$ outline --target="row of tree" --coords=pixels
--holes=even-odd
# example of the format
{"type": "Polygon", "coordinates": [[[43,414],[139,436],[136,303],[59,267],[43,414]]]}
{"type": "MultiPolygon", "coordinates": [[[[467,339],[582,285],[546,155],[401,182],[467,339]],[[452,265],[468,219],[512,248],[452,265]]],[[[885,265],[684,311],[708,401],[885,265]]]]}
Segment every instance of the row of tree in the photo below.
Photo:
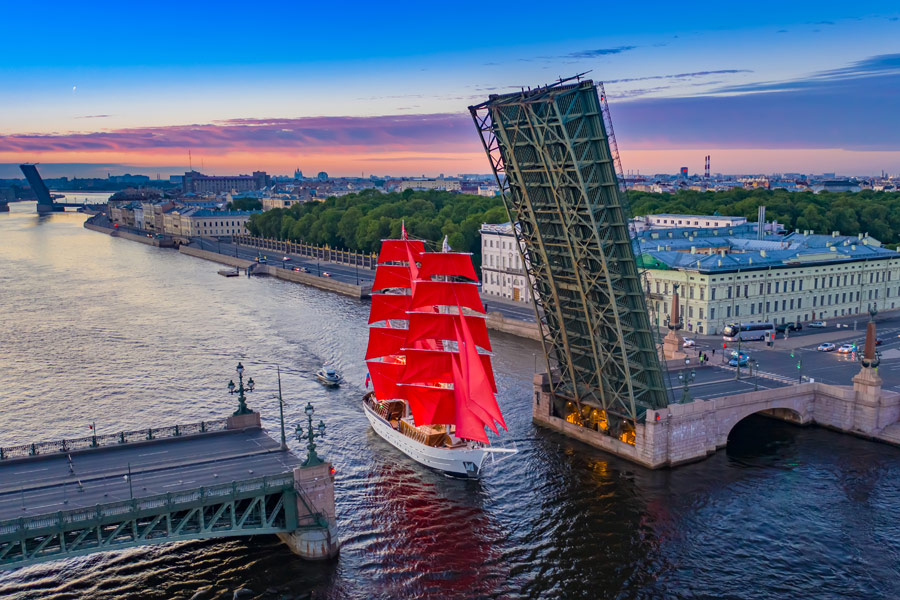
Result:
{"type": "MultiPolygon", "coordinates": [[[[385,194],[375,190],[366,190],[358,193],[316,202],[297,204],[287,209],[275,209],[251,216],[247,226],[252,235],[316,244],[362,252],[377,252],[381,238],[399,238],[403,221],[410,236],[434,242],[437,248],[445,235],[454,250],[474,253],[476,266],[480,265],[480,226],[484,223],[502,223],[508,220],[501,198],[449,193],[441,191],[407,191],[385,194]]],[[[900,241],[900,194],[866,191],[855,193],[822,193],[735,189],[721,192],[680,191],[674,194],[660,194],[631,191],[627,192],[633,215],[661,213],[742,216],[755,221],[759,205],[765,205],[767,220],[776,219],[790,230],[809,230],[827,234],[834,230],[850,236],[865,232],[894,248],[900,241]]]]}
{"type": "Polygon", "coordinates": [[[836,231],[848,236],[866,232],[871,236],[892,247],[900,243],[900,193],[865,191],[836,193],[789,192],[785,190],[753,190],[735,189],[730,191],[714,192],[680,191],[674,194],[663,194],[632,191],[628,192],[632,213],[636,215],[663,213],[711,215],[715,212],[727,216],[743,216],[755,222],[759,205],[766,205],[766,218],[778,220],[789,230],[811,230],[817,233],[827,234],[836,231]]]}
{"type": "Polygon", "coordinates": [[[419,191],[407,190],[401,193],[384,193],[374,190],[365,190],[359,193],[329,198],[322,202],[311,202],[296,204],[287,209],[276,209],[250,216],[247,226],[252,235],[316,244],[362,252],[376,252],[380,246],[380,239],[399,238],[403,222],[409,236],[435,242],[438,248],[445,235],[454,250],[473,253],[480,260],[480,228],[483,223],[501,223],[508,220],[501,198],[436,191],[419,191]]]}

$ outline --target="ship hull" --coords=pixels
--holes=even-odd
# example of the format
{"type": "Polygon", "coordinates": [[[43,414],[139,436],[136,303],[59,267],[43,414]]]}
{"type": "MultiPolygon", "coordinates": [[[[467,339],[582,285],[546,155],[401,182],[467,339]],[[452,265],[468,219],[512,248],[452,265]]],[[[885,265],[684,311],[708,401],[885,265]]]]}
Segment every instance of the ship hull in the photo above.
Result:
{"type": "Polygon", "coordinates": [[[459,448],[439,448],[426,445],[415,440],[394,429],[386,420],[372,410],[367,403],[363,402],[364,411],[374,431],[386,441],[415,461],[425,466],[451,476],[463,478],[479,478],[484,462],[489,452],[487,449],[463,447],[459,448]]]}

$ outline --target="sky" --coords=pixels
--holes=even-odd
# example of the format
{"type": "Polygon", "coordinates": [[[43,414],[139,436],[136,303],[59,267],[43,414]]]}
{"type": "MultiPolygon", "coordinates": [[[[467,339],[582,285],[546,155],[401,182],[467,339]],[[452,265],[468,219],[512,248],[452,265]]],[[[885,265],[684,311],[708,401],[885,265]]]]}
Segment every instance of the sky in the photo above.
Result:
{"type": "Polygon", "coordinates": [[[502,93],[589,71],[588,78],[604,82],[624,169],[641,173],[675,173],[682,166],[702,172],[704,155],[710,154],[713,173],[830,172],[849,174],[900,173],[900,5],[896,2],[817,2],[693,3],[511,2],[505,12],[502,3],[390,3],[174,2],[134,3],[45,1],[39,5],[0,0],[0,17],[5,24],[0,62],[0,177],[18,177],[17,162],[40,162],[45,176],[87,176],[136,172],[166,177],[192,167],[212,175],[264,170],[276,174],[329,172],[332,176],[485,173],[490,169],[466,107],[502,93]]]}

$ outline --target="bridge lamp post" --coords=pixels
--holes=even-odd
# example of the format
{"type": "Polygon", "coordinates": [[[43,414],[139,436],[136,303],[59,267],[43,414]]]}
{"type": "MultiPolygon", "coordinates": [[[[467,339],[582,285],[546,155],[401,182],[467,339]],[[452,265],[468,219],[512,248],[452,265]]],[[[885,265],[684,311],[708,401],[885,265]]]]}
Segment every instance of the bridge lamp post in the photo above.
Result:
{"type": "Polygon", "coordinates": [[[238,393],[239,406],[237,411],[233,413],[233,416],[243,415],[253,413],[246,405],[246,399],[245,394],[254,391],[254,384],[252,377],[248,379],[247,386],[248,387],[244,388],[243,377],[244,368],[240,361],[236,368],[239,378],[239,385],[236,387],[233,380],[229,381],[228,388],[230,394],[238,393]]]}
{"type": "Polygon", "coordinates": [[[695,378],[695,370],[693,369],[689,370],[686,368],[678,374],[679,381],[682,383],[682,394],[681,403],[685,404],[691,402],[691,399],[689,391],[689,387],[695,378]]]}
{"type": "Polygon", "coordinates": [[[296,425],[296,434],[299,441],[307,440],[308,455],[302,466],[304,467],[320,465],[324,462],[316,453],[316,449],[315,438],[324,436],[326,426],[321,420],[317,427],[318,431],[314,430],[312,417],[315,410],[309,401],[304,410],[308,418],[308,427],[306,432],[304,432],[301,424],[296,425]]]}

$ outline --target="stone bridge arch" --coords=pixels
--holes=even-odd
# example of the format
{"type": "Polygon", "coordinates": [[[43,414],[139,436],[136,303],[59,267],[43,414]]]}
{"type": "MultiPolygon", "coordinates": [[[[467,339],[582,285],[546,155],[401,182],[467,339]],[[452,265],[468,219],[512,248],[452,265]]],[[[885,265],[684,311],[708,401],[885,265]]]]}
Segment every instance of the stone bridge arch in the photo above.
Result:
{"type": "Polygon", "coordinates": [[[801,425],[813,422],[815,399],[814,389],[802,389],[815,384],[805,384],[800,386],[794,386],[740,394],[714,399],[717,405],[714,413],[716,422],[715,444],[717,448],[726,447],[731,430],[741,421],[754,414],[763,414],[801,425]]]}

